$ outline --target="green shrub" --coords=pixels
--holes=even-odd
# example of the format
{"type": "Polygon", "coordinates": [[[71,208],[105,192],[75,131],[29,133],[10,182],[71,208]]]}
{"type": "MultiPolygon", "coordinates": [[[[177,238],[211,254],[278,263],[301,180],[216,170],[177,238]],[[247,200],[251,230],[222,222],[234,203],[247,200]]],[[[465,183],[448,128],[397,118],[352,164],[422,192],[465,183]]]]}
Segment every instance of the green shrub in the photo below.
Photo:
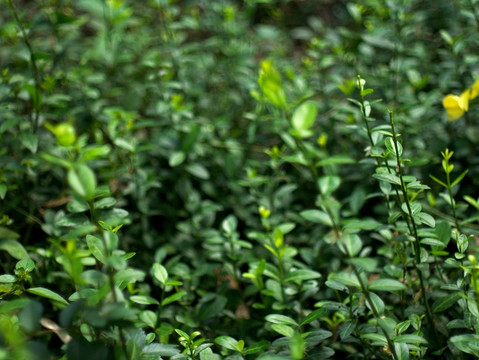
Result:
{"type": "Polygon", "coordinates": [[[250,0],[246,1],[99,0],[25,2],[4,0],[0,21],[0,71],[0,359],[298,359],[466,359],[479,356],[478,334],[479,265],[476,260],[479,201],[475,192],[479,173],[477,147],[478,44],[479,17],[476,0],[422,2],[417,0],[385,1],[250,0]]]}

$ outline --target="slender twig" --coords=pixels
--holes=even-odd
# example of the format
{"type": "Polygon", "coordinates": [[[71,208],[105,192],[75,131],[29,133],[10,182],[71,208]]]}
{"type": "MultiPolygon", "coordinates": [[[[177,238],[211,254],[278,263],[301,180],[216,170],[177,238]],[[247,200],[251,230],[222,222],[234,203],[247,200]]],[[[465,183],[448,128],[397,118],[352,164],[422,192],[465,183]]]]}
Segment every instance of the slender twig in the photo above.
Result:
{"type": "Polygon", "coordinates": [[[417,227],[409,201],[407,191],[402,172],[399,149],[398,148],[397,135],[395,130],[393,114],[390,110],[389,115],[393,142],[397,163],[397,172],[400,179],[404,202],[408,211],[408,216],[410,220],[413,231],[415,255],[415,265],[420,283],[420,290],[422,293],[423,301],[426,308],[426,315],[431,326],[432,326],[436,339],[438,338],[437,331],[434,323],[431,309],[428,301],[422,273],[422,270],[418,267],[421,261],[420,256],[420,249],[421,251],[420,240],[417,231],[417,227]]]}
{"type": "Polygon", "coordinates": [[[32,132],[36,133],[39,124],[40,106],[41,87],[40,74],[36,62],[32,46],[24,26],[19,17],[15,6],[13,0],[7,0],[8,5],[9,5],[16,22],[19,27],[22,34],[23,40],[28,50],[30,56],[30,60],[32,68],[32,72],[35,84],[35,96],[32,96],[33,109],[34,111],[33,117],[32,132]]]}

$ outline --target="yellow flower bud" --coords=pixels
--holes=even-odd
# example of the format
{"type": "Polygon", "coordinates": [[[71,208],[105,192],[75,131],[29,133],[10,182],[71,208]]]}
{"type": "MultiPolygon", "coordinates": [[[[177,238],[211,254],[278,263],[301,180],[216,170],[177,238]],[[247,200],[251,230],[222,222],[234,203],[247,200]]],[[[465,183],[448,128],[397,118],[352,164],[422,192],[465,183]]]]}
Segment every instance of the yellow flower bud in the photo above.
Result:
{"type": "Polygon", "coordinates": [[[260,206],[258,209],[259,212],[261,217],[264,219],[266,219],[270,216],[271,212],[271,211],[263,206],[260,206]]]}

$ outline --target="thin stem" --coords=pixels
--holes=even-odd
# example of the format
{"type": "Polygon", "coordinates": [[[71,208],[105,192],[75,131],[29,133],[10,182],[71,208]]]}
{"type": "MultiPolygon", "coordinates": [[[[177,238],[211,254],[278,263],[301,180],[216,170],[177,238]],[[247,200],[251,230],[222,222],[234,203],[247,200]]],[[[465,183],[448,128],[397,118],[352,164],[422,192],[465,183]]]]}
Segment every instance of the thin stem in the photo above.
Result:
{"type": "MultiPolygon", "coordinates": [[[[296,137],[296,142],[301,152],[306,159],[308,164],[308,168],[313,178],[314,183],[317,190],[318,196],[324,201],[323,195],[320,188],[319,183],[319,178],[316,167],[311,161],[310,157],[308,156],[307,151],[301,139],[296,137]]],[[[323,208],[324,208],[331,222],[336,237],[339,237],[341,232],[340,228],[336,221],[332,212],[325,204],[323,208]]]]}
{"type": "MultiPolygon", "coordinates": [[[[107,265],[107,272],[108,280],[113,299],[114,303],[118,303],[118,298],[116,294],[115,284],[114,279],[114,270],[111,265],[107,265]]],[[[94,201],[89,199],[88,203],[90,212],[91,222],[98,228],[103,232],[101,228],[98,223],[98,219],[96,210],[94,206],[94,201]]],[[[123,351],[127,359],[129,358],[128,353],[126,346],[126,339],[123,332],[122,328],[118,328],[122,351],[123,351]]],[[[111,256],[111,255],[108,249],[108,245],[105,240],[104,236],[101,236],[102,243],[107,257],[111,256]]]]}
{"type": "Polygon", "coordinates": [[[452,190],[450,178],[449,165],[449,159],[445,158],[446,164],[446,179],[447,189],[452,210],[456,228],[457,228],[458,232],[461,232],[461,228],[456,214],[456,207],[454,199],[452,194],[452,190]]]}
{"type": "Polygon", "coordinates": [[[476,9],[472,1],[473,0],[468,0],[468,4],[471,9],[472,14],[473,14],[475,21],[476,28],[478,28],[479,30],[479,16],[476,11],[476,9]]]}
{"type": "Polygon", "coordinates": [[[379,323],[380,318],[381,318],[371,298],[368,290],[365,286],[360,276],[360,275],[355,266],[353,266],[353,271],[359,282],[362,292],[364,295],[372,311],[374,316],[378,322],[378,324],[382,331],[386,339],[389,348],[392,354],[393,358],[393,359],[397,360],[399,359],[396,353],[394,345],[387,332],[379,323]]]}
{"type": "Polygon", "coordinates": [[[420,283],[420,289],[422,293],[423,301],[426,308],[426,315],[431,326],[432,326],[436,339],[438,339],[437,330],[434,324],[432,312],[428,301],[422,273],[418,266],[421,262],[420,257],[420,242],[417,231],[417,227],[414,219],[412,210],[409,201],[407,193],[407,189],[404,182],[401,165],[400,157],[397,140],[397,137],[394,125],[394,120],[392,111],[389,111],[390,122],[391,126],[392,134],[393,144],[395,151],[397,163],[397,172],[400,179],[401,187],[403,194],[404,204],[405,202],[408,212],[408,216],[411,222],[412,227],[413,231],[415,254],[415,265],[420,283]]]}
{"type": "Polygon", "coordinates": [[[27,35],[24,27],[18,15],[17,11],[13,2],[13,0],[7,0],[14,17],[21,31],[24,42],[28,50],[30,56],[30,60],[32,68],[32,72],[35,84],[35,97],[32,96],[33,108],[34,112],[33,119],[32,132],[35,133],[37,132],[39,120],[40,110],[40,103],[39,99],[41,94],[40,75],[36,62],[32,46],[30,41],[27,35]]]}

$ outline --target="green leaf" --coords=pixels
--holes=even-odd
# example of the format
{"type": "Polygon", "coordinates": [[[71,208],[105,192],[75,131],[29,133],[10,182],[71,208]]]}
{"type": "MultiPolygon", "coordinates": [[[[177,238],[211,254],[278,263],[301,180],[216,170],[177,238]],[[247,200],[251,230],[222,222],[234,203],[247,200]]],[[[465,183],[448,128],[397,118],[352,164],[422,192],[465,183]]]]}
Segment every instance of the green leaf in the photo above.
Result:
{"type": "Polygon", "coordinates": [[[157,300],[149,296],[143,295],[132,295],[134,296],[130,296],[130,300],[135,303],[145,305],[158,305],[159,303],[157,300]]]}
{"type": "Polygon", "coordinates": [[[300,212],[300,216],[301,216],[305,219],[312,222],[319,223],[329,226],[332,226],[332,222],[331,219],[328,214],[322,211],[314,209],[310,209],[312,210],[305,210],[300,212]]]}
{"type": "Polygon", "coordinates": [[[0,239],[16,239],[20,237],[21,236],[17,233],[5,227],[1,226],[0,227],[0,239]]]}
{"type": "Polygon", "coordinates": [[[339,238],[338,241],[338,245],[341,251],[346,255],[350,257],[354,257],[355,256],[361,251],[362,247],[362,242],[360,238],[357,234],[345,234],[339,238]]]}
{"type": "Polygon", "coordinates": [[[383,181],[396,185],[401,185],[401,183],[400,179],[397,175],[386,173],[376,173],[372,175],[375,178],[381,181],[383,181]]]}
{"type": "MultiPolygon", "coordinates": [[[[371,302],[372,302],[375,309],[380,315],[384,313],[385,307],[384,301],[376,294],[374,292],[370,292],[370,296],[371,302]]],[[[372,310],[371,305],[367,300],[366,302],[365,301],[366,305],[370,310],[372,310]]]]}
{"type": "Polygon", "coordinates": [[[354,274],[346,272],[339,272],[335,273],[331,273],[328,277],[328,280],[334,281],[346,286],[351,286],[359,288],[360,284],[357,278],[354,274]]]}
{"type": "Polygon", "coordinates": [[[446,247],[451,239],[451,225],[446,221],[438,221],[436,225],[435,232],[437,236],[439,241],[443,243],[444,247],[446,247]]]}
{"type": "Polygon", "coordinates": [[[7,185],[4,183],[0,183],[0,199],[4,199],[7,192],[7,185]]]}
{"type": "Polygon", "coordinates": [[[300,326],[303,326],[310,323],[315,320],[326,315],[327,311],[326,309],[322,308],[318,309],[317,309],[308,314],[305,319],[301,322],[300,326]]]}
{"type": "Polygon", "coordinates": [[[337,165],[352,164],[356,163],[356,160],[351,157],[347,154],[342,154],[344,155],[335,155],[329,156],[315,164],[317,165],[315,166],[326,166],[337,165]]]}
{"type": "Polygon", "coordinates": [[[187,295],[187,292],[185,291],[180,291],[176,293],[170,296],[169,296],[162,301],[161,304],[163,306],[167,305],[180,299],[186,295],[187,295]]]}
{"type": "Polygon", "coordinates": [[[450,294],[446,296],[441,297],[434,302],[432,306],[432,311],[435,312],[441,312],[447,309],[456,303],[461,297],[461,293],[460,292],[456,292],[450,294]]]}
{"type": "Polygon", "coordinates": [[[425,238],[420,240],[420,243],[424,245],[428,245],[435,248],[436,249],[443,249],[447,246],[440,241],[436,239],[430,238],[425,238]]]}
{"type": "Polygon", "coordinates": [[[134,153],[135,151],[135,146],[130,142],[125,139],[121,138],[115,138],[113,142],[118,147],[129,152],[134,153]]]}
{"type": "Polygon", "coordinates": [[[303,359],[305,347],[305,340],[302,335],[298,332],[295,332],[293,336],[291,338],[289,346],[290,346],[290,353],[292,358],[296,360],[298,360],[303,359]]]}
{"type": "Polygon", "coordinates": [[[289,325],[298,326],[298,323],[293,319],[287,316],[279,314],[269,314],[264,318],[268,321],[274,324],[278,324],[289,325]]]}
{"type": "MultiPolygon", "coordinates": [[[[385,140],[385,144],[388,151],[395,155],[397,154],[396,152],[396,148],[394,144],[394,141],[392,137],[387,137],[385,140]]],[[[397,151],[400,157],[401,157],[403,150],[403,148],[401,144],[397,141],[396,140],[397,151]]]]}
{"type": "Polygon", "coordinates": [[[143,281],[145,274],[143,271],[131,268],[126,268],[115,273],[114,278],[115,284],[121,288],[125,288],[127,283],[133,283],[139,281],[143,281]]]}
{"type": "Polygon", "coordinates": [[[356,266],[358,269],[363,270],[367,272],[374,272],[376,269],[378,261],[376,259],[372,258],[351,258],[346,260],[347,262],[352,264],[356,266]]]}
{"type": "Polygon", "coordinates": [[[98,145],[94,144],[96,145],[91,145],[82,149],[79,159],[83,162],[87,162],[87,161],[103,157],[109,154],[111,150],[111,147],[107,145],[98,145]]]}
{"type": "Polygon", "coordinates": [[[225,233],[229,235],[233,234],[233,233],[236,229],[238,225],[238,223],[237,218],[233,215],[229,215],[223,220],[222,224],[222,228],[225,233]]]}
{"type": "Polygon", "coordinates": [[[292,121],[293,135],[302,138],[310,137],[312,133],[309,129],[314,123],[316,119],[318,110],[316,104],[311,101],[306,101],[297,107],[293,114],[292,121]]]}
{"type": "Polygon", "coordinates": [[[192,175],[202,180],[207,180],[211,177],[210,176],[209,172],[206,167],[201,164],[197,163],[193,164],[190,164],[186,166],[185,165],[185,170],[191,174],[192,175]]]}
{"type": "Polygon", "coordinates": [[[445,188],[449,187],[446,185],[448,184],[446,184],[437,178],[432,175],[429,175],[429,177],[437,183],[444,187],[445,188]]]}
{"type": "Polygon", "coordinates": [[[268,100],[276,106],[286,110],[287,104],[285,93],[282,87],[280,74],[275,67],[272,60],[263,60],[261,63],[261,67],[259,72],[258,83],[263,93],[268,100]]]}
{"type": "Polygon", "coordinates": [[[77,164],[68,171],[68,181],[70,186],[77,195],[86,200],[92,200],[95,194],[96,184],[96,179],[94,174],[92,170],[85,164],[77,164]]]}
{"type": "Polygon", "coordinates": [[[245,349],[243,350],[243,354],[245,355],[249,355],[258,353],[262,352],[267,348],[269,347],[270,343],[270,342],[266,340],[262,340],[249,346],[245,349]]]}
{"type": "Polygon", "coordinates": [[[160,264],[158,263],[154,263],[151,270],[152,276],[161,284],[165,285],[168,280],[168,273],[166,269],[160,264]]]}
{"type": "Polygon", "coordinates": [[[463,172],[455,179],[451,185],[451,189],[452,188],[458,184],[464,177],[468,172],[469,171],[468,169],[463,172]]]}
{"type": "MultiPolygon", "coordinates": [[[[141,352],[144,354],[152,354],[163,357],[172,357],[180,353],[180,351],[177,347],[176,345],[169,344],[151,343],[142,348],[141,352]]],[[[156,356],[155,359],[157,359],[156,356]]]]}
{"type": "Polygon", "coordinates": [[[281,324],[272,324],[271,327],[274,331],[282,335],[287,337],[291,337],[293,336],[295,332],[293,328],[287,325],[281,324]]]}
{"type": "Polygon", "coordinates": [[[172,153],[169,159],[169,166],[171,167],[175,167],[181,164],[185,161],[186,157],[186,155],[183,151],[180,151],[172,153]]]}
{"type": "Polygon", "coordinates": [[[158,318],[157,314],[155,312],[148,310],[146,310],[142,312],[139,317],[141,321],[142,321],[148,326],[154,329],[154,327],[155,329],[157,324],[158,318]]]}
{"type": "Polygon", "coordinates": [[[27,257],[25,258],[23,258],[17,262],[15,266],[15,270],[17,270],[24,269],[25,271],[32,272],[35,268],[35,264],[31,258],[27,257]]]}
{"type": "Polygon", "coordinates": [[[474,356],[479,357],[479,335],[471,334],[460,335],[454,336],[449,339],[453,344],[457,348],[463,352],[474,355],[474,356]]]}
{"type": "Polygon", "coordinates": [[[103,264],[106,264],[106,258],[104,252],[105,251],[102,240],[96,237],[91,235],[87,235],[86,238],[86,242],[89,249],[92,255],[103,264]]]}
{"type": "Polygon", "coordinates": [[[34,154],[36,153],[38,146],[38,138],[34,134],[28,133],[21,133],[19,137],[22,144],[24,146],[34,154]]]}
{"type": "Polygon", "coordinates": [[[41,287],[33,287],[35,288],[30,288],[26,290],[27,292],[40,296],[59,302],[66,305],[70,304],[63,298],[63,297],[58,294],[57,293],[45,288],[41,287]]]}
{"type": "Polygon", "coordinates": [[[394,343],[394,346],[397,357],[397,360],[409,360],[409,349],[406,343],[394,343]]]}
{"type": "Polygon", "coordinates": [[[405,334],[403,335],[399,335],[394,338],[394,342],[397,343],[402,343],[417,344],[415,343],[424,344],[428,344],[427,340],[422,337],[418,335],[409,334],[405,334]]]}
{"type": "Polygon", "coordinates": [[[435,228],[436,222],[435,224],[435,219],[430,215],[426,213],[422,212],[420,212],[414,215],[415,220],[420,220],[417,222],[422,223],[432,228],[435,228]]]}
{"type": "Polygon", "coordinates": [[[11,239],[3,239],[5,240],[0,240],[0,249],[5,251],[9,253],[9,255],[18,260],[29,257],[29,255],[21,243],[20,244],[17,240],[11,239]]]}
{"type": "Polygon", "coordinates": [[[235,351],[238,351],[237,344],[238,346],[238,341],[235,339],[229,336],[218,336],[220,337],[216,337],[214,341],[219,345],[227,349],[235,351]]]}
{"type": "Polygon", "coordinates": [[[322,277],[321,276],[321,274],[315,271],[307,269],[299,269],[289,272],[288,274],[285,278],[284,281],[288,282],[293,281],[301,281],[314,279],[322,277]]]}
{"type": "Polygon", "coordinates": [[[361,338],[364,339],[372,340],[376,346],[387,346],[387,341],[384,335],[379,333],[368,333],[360,335],[361,338]]]}
{"type": "Polygon", "coordinates": [[[332,194],[340,185],[341,181],[340,177],[331,175],[329,176],[324,176],[320,178],[318,182],[321,192],[322,195],[327,196],[332,194]]]}
{"type": "Polygon", "coordinates": [[[368,286],[369,289],[375,291],[392,291],[390,292],[397,291],[406,290],[407,286],[403,283],[397,280],[391,279],[379,279],[371,282],[368,286]]]}
{"type": "Polygon", "coordinates": [[[0,283],[14,283],[18,280],[16,276],[8,274],[3,274],[5,275],[0,275],[0,283]]]}
{"type": "Polygon", "coordinates": [[[45,160],[53,164],[65,167],[66,168],[70,168],[72,167],[72,163],[69,161],[59,157],[45,153],[41,153],[41,157],[45,160]]]}

